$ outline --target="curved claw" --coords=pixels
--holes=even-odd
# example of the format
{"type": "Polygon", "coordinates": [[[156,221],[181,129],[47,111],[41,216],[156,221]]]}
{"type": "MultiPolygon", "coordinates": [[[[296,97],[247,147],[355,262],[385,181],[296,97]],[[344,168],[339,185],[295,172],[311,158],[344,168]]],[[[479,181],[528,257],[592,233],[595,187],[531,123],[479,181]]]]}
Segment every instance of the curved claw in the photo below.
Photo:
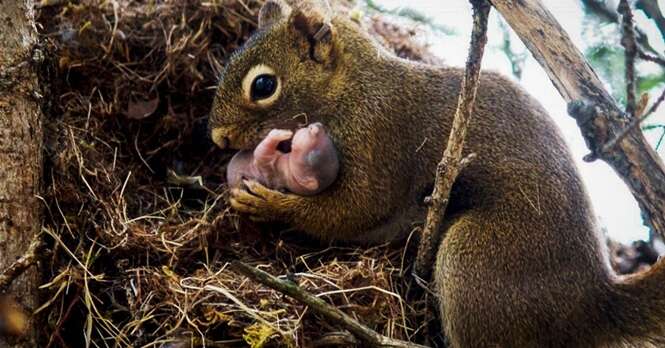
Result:
{"type": "Polygon", "coordinates": [[[242,180],[244,185],[250,193],[259,198],[263,200],[278,204],[281,199],[284,198],[285,194],[279,191],[268,188],[257,181],[253,180],[247,180],[242,180]]]}
{"type": "Polygon", "coordinates": [[[277,219],[281,216],[281,211],[284,194],[278,191],[272,190],[253,180],[243,180],[243,187],[230,189],[230,203],[232,208],[241,213],[249,215],[250,219],[254,221],[265,221],[277,219]]]}

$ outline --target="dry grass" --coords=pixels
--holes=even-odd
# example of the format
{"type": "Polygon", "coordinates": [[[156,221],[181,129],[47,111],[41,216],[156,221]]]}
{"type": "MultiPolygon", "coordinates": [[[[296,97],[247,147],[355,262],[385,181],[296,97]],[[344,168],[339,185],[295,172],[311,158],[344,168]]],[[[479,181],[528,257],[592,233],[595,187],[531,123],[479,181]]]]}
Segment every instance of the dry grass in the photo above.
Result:
{"type": "MultiPolygon", "coordinates": [[[[226,56],[244,42],[254,28],[259,2],[246,0],[98,1],[86,0],[75,3],[52,1],[40,10],[41,31],[50,51],[48,95],[45,186],[46,223],[44,229],[53,243],[48,272],[50,279],[43,287],[48,300],[39,311],[49,314],[44,334],[50,346],[136,347],[237,346],[310,346],[327,334],[341,329],[309,312],[304,306],[227,270],[228,260],[240,259],[276,275],[287,276],[382,334],[402,339],[422,340],[425,334],[419,309],[424,297],[404,299],[411,285],[408,274],[409,252],[401,245],[360,248],[323,246],[277,226],[255,226],[240,220],[227,206],[223,171],[230,154],[216,149],[206,137],[206,119],[219,71],[226,56]]],[[[422,60],[428,56],[425,48],[410,42],[411,32],[375,19],[368,22],[383,40],[403,56],[422,60]]]]}
{"type": "MultiPolygon", "coordinates": [[[[82,0],[78,2],[43,0],[39,20],[48,51],[47,80],[46,161],[44,199],[47,214],[44,230],[50,237],[48,280],[43,287],[46,301],[39,311],[48,315],[48,324],[43,331],[49,347],[145,347],[312,346],[327,340],[340,342],[340,328],[319,318],[304,306],[228,270],[228,261],[239,259],[274,274],[291,279],[386,336],[423,343],[428,341],[428,314],[423,312],[426,296],[414,289],[409,275],[414,243],[366,248],[323,245],[279,226],[256,226],[238,218],[226,203],[225,165],[232,154],[217,150],[206,136],[206,120],[219,72],[227,55],[241,45],[254,29],[260,1],[240,0],[192,0],[176,1],[82,0]]],[[[418,32],[373,16],[365,19],[369,31],[402,57],[433,62],[438,61],[414,38],[418,32]]],[[[645,253],[613,247],[613,263],[616,269],[630,271],[646,267],[645,253]]]]}

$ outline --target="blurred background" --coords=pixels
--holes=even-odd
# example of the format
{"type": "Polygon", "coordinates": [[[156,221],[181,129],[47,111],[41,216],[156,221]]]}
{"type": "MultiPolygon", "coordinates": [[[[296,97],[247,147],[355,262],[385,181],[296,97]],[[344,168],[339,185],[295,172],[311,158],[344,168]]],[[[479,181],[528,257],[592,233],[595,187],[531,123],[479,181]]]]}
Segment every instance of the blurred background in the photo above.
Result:
{"type": "MultiPolygon", "coordinates": [[[[540,65],[536,62],[517,36],[493,10],[489,20],[488,43],[483,62],[484,69],[494,70],[510,76],[539,100],[559,126],[572,152],[587,188],[600,224],[612,239],[624,243],[651,238],[649,228],[644,226],[639,207],[626,186],[607,164],[601,161],[586,163],[581,159],[589,152],[574,120],[566,113],[566,105],[540,65]]],[[[616,100],[623,104],[625,100],[624,65],[624,52],[620,42],[621,35],[618,15],[616,11],[618,0],[549,0],[543,2],[584,54],[616,100]]],[[[448,65],[464,66],[471,29],[471,8],[467,0],[452,0],[444,1],[366,0],[363,11],[389,14],[397,20],[413,23],[432,51],[448,65]]],[[[636,26],[643,34],[654,53],[660,54],[665,51],[663,40],[665,23],[659,9],[665,7],[665,0],[634,1],[637,9],[634,13],[636,26]]],[[[647,92],[651,104],[660,96],[665,85],[665,74],[662,67],[654,63],[638,61],[636,68],[638,77],[637,96],[647,92]]],[[[642,125],[643,132],[662,157],[665,152],[661,143],[665,134],[665,109],[661,109],[648,118],[642,125]]]]}

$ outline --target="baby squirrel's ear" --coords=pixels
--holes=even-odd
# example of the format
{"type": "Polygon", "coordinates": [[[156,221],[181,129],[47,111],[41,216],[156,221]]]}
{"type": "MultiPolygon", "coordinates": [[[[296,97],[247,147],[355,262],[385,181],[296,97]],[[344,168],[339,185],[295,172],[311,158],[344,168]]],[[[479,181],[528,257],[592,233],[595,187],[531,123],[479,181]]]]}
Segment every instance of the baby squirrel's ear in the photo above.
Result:
{"type": "Polygon", "coordinates": [[[290,23],[299,35],[302,35],[305,43],[309,46],[309,56],[315,61],[327,65],[332,63],[334,58],[334,40],[335,31],[329,19],[319,12],[313,9],[294,9],[290,17],[290,23]]]}
{"type": "Polygon", "coordinates": [[[261,29],[271,25],[281,20],[284,16],[284,12],[283,3],[273,0],[268,0],[261,8],[259,12],[258,19],[258,28],[261,29]]]}

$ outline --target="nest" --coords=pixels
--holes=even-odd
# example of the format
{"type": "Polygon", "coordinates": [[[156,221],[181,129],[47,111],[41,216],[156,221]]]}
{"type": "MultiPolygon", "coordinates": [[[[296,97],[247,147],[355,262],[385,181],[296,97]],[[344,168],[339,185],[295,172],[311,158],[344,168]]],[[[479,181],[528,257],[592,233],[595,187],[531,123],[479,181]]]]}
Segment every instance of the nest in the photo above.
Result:
{"type": "MultiPolygon", "coordinates": [[[[41,33],[49,51],[45,85],[48,92],[45,151],[46,157],[44,200],[47,207],[45,229],[53,245],[44,286],[46,302],[38,311],[47,314],[46,340],[49,346],[145,347],[174,346],[309,346],[326,341],[326,334],[341,331],[301,304],[229,270],[228,261],[238,259],[278,276],[286,276],[381,334],[405,340],[422,341],[425,330],[422,310],[425,297],[405,299],[411,285],[406,274],[410,250],[403,244],[360,248],[324,245],[277,226],[255,226],[239,218],[227,206],[224,167],[232,154],[216,149],[207,137],[207,117],[219,73],[226,57],[243,43],[255,28],[260,0],[106,1],[85,0],[80,2],[44,1],[38,15],[41,33]]],[[[432,59],[423,45],[413,43],[414,32],[375,18],[366,20],[373,33],[403,57],[422,60],[432,59]]]]}

